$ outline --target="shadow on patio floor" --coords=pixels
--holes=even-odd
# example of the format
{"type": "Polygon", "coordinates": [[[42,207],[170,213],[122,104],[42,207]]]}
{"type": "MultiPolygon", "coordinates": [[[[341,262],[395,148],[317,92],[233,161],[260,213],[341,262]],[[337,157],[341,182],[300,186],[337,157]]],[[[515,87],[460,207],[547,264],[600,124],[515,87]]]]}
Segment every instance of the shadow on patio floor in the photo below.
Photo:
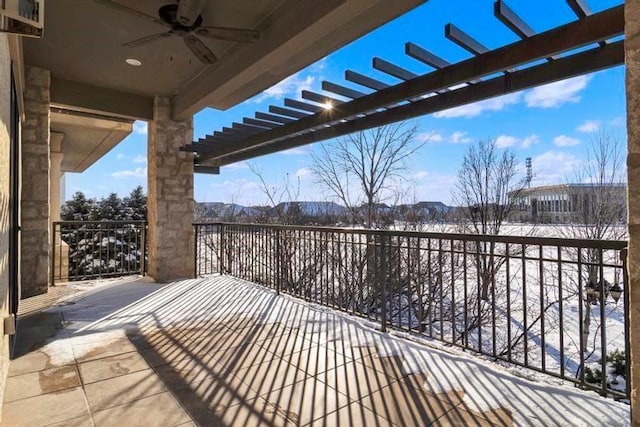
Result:
{"type": "Polygon", "coordinates": [[[628,425],[628,407],[576,389],[526,381],[482,361],[421,346],[376,331],[351,318],[283,296],[230,277],[217,277],[177,282],[145,293],[138,289],[152,284],[121,284],[46,313],[64,317],[65,325],[45,346],[12,362],[5,398],[3,425],[85,425],[172,426],[185,425],[440,425],[504,426],[513,425],[628,425]],[[41,408],[37,413],[27,408],[41,408]]]}

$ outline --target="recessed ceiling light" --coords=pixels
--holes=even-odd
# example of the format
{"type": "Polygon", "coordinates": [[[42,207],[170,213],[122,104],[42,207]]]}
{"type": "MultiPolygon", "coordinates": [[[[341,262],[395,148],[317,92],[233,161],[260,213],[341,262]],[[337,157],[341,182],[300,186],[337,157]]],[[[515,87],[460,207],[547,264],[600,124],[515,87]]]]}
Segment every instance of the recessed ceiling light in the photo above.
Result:
{"type": "Polygon", "coordinates": [[[142,65],[142,63],[140,60],[133,58],[128,58],[124,61],[128,64],[132,66],[136,66],[137,67],[142,65]]]}

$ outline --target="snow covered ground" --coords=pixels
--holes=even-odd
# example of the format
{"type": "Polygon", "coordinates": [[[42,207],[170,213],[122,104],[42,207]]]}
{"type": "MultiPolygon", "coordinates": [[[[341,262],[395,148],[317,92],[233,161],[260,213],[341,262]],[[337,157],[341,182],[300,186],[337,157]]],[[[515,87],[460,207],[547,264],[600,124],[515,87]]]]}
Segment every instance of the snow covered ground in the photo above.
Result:
{"type": "Polygon", "coordinates": [[[629,406],[594,393],[577,389],[573,385],[515,368],[506,369],[483,359],[433,342],[416,343],[403,338],[402,334],[384,333],[377,331],[378,325],[284,295],[278,296],[260,286],[231,277],[213,276],[208,278],[181,281],[164,286],[151,283],[115,283],[99,289],[84,289],[84,299],[74,295],[73,304],[62,304],[50,310],[61,312],[65,320],[65,327],[54,340],[42,348],[56,365],[69,357],[68,348],[87,350],[126,336],[128,331],[150,332],[192,324],[212,324],[218,319],[253,319],[261,325],[275,323],[289,328],[302,339],[349,355],[364,347],[375,347],[379,358],[393,355],[401,358],[403,372],[424,374],[423,389],[433,393],[464,391],[464,404],[476,411],[502,407],[511,411],[515,425],[550,426],[587,426],[596,425],[619,426],[629,425],[629,406]]]}

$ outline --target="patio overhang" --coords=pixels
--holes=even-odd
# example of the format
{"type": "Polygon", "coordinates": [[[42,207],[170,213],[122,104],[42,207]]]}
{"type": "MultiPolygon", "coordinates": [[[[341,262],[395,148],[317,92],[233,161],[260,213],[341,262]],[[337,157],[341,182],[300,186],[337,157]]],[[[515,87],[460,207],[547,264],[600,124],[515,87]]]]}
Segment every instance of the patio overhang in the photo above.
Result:
{"type": "Polygon", "coordinates": [[[83,172],[124,139],[132,132],[132,120],[82,113],[55,107],[51,108],[51,131],[63,135],[61,149],[62,156],[61,167],[61,172],[83,172]]]}
{"type": "Polygon", "coordinates": [[[334,50],[420,4],[425,0],[400,0],[392,2],[381,0],[328,0],[319,3],[311,0],[267,0],[248,4],[227,0],[206,2],[201,13],[201,25],[240,28],[258,32],[258,40],[250,43],[217,39],[202,35],[199,27],[183,35],[174,29],[171,37],[166,33],[147,43],[135,41],[146,36],[167,32],[167,24],[159,19],[159,8],[178,2],[169,0],[147,0],[136,2],[98,0],[90,1],[57,0],[45,12],[46,29],[43,39],[24,39],[24,60],[26,64],[49,70],[52,76],[51,91],[52,102],[67,109],[130,119],[152,120],[153,98],[157,96],[171,97],[174,120],[184,120],[206,107],[226,109],[269,87],[334,50]],[[197,38],[216,58],[206,63],[188,48],[189,37],[197,38]],[[132,59],[136,67],[127,63],[126,59],[132,59]]]}
{"type": "Polygon", "coordinates": [[[521,38],[520,41],[492,50],[451,24],[445,27],[445,36],[472,54],[472,58],[452,64],[416,44],[406,42],[405,51],[407,55],[436,70],[420,75],[379,58],[373,58],[373,68],[402,81],[394,86],[347,69],[345,79],[351,83],[349,87],[331,82],[323,82],[322,88],[327,94],[303,91],[300,97],[306,101],[285,99],[284,107],[270,106],[268,113],[261,112],[196,141],[183,149],[197,153],[200,161],[221,166],[250,158],[336,137],[354,132],[436,112],[618,65],[624,63],[624,44],[621,38],[624,32],[624,6],[620,5],[592,15],[582,2],[568,1],[579,19],[537,35],[503,1],[496,1],[494,10],[495,16],[521,38]]]}

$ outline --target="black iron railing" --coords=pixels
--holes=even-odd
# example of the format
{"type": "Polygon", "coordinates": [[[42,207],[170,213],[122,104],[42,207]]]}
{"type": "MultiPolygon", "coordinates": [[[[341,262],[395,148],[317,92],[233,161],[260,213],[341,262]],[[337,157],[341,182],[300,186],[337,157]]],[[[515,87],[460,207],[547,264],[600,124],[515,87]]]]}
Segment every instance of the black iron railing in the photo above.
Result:
{"type": "Polygon", "coordinates": [[[563,379],[617,398],[629,398],[629,366],[626,277],[626,242],[504,236],[492,236],[246,224],[196,224],[196,274],[228,274],[359,316],[379,322],[382,329],[392,328],[417,334],[563,379]]]}
{"type": "Polygon", "coordinates": [[[137,274],[144,274],[146,270],[146,221],[61,221],[53,223],[52,232],[52,261],[51,281],[53,285],[58,281],[73,281],[123,276],[137,274]]]}

